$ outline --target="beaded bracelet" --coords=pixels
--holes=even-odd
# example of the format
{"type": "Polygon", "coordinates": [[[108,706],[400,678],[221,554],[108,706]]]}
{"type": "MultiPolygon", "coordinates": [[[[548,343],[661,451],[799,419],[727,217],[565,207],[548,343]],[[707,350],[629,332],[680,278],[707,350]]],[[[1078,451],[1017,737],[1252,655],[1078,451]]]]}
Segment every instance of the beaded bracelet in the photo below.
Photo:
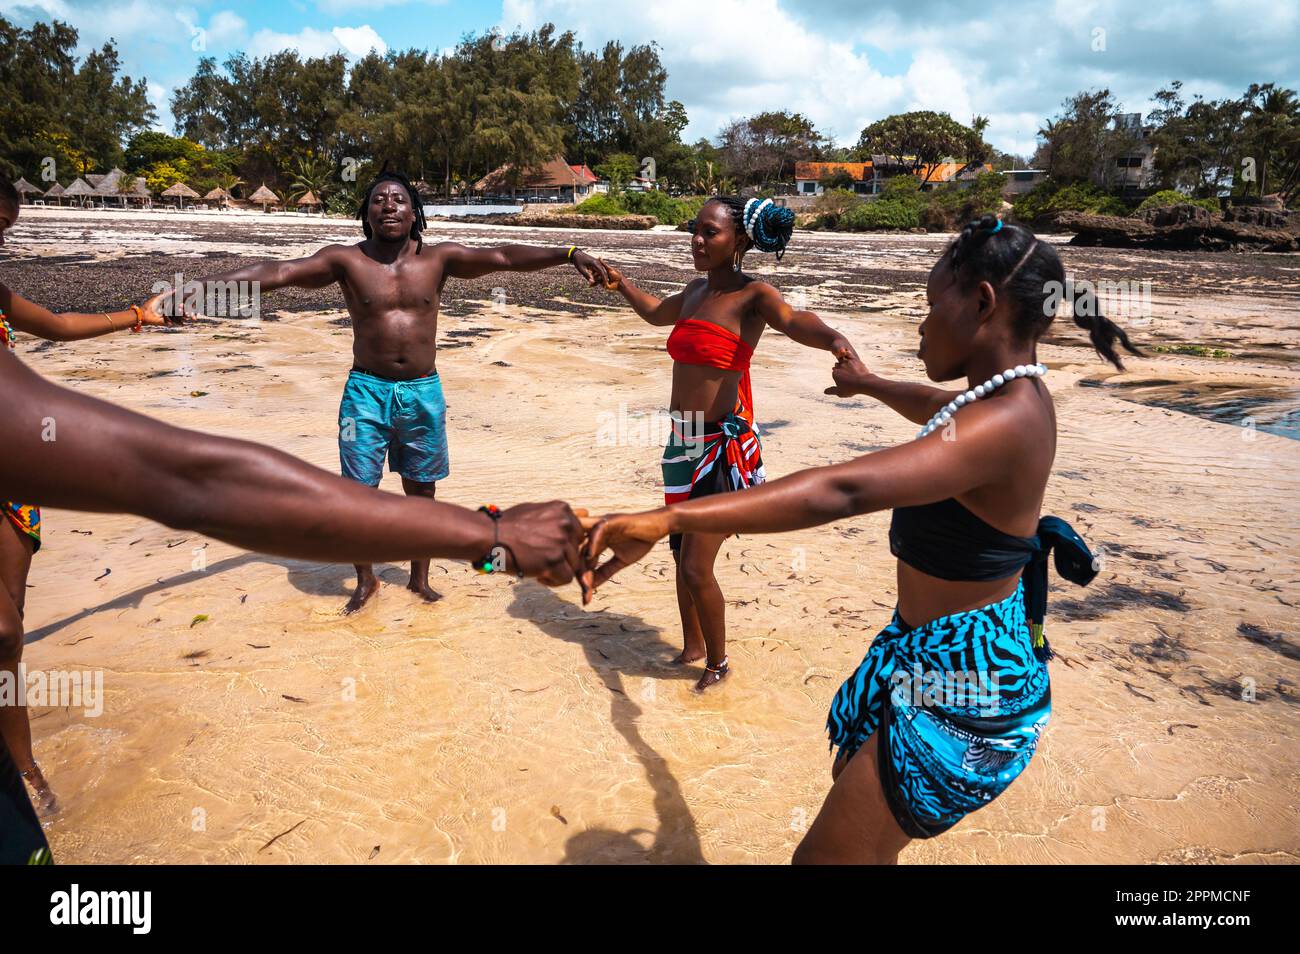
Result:
{"type": "Polygon", "coordinates": [[[143,325],[143,312],[139,305],[131,304],[130,309],[135,312],[136,317],[136,321],[131,329],[132,333],[140,333],[143,325]]]}
{"type": "Polygon", "coordinates": [[[493,520],[494,536],[493,546],[489,553],[473,562],[474,569],[481,574],[491,574],[497,571],[497,555],[503,551],[516,561],[516,574],[521,580],[524,576],[523,572],[518,570],[518,561],[508,546],[501,543],[499,535],[499,522],[502,516],[502,511],[495,505],[479,506],[478,511],[486,514],[493,520]]]}

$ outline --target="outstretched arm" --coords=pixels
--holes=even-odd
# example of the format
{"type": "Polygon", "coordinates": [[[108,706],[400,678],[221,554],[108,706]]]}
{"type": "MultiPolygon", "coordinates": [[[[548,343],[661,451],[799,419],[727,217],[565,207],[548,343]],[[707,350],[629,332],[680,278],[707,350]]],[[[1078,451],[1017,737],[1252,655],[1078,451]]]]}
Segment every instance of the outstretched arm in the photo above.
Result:
{"type": "Polygon", "coordinates": [[[619,292],[642,319],[652,325],[661,326],[672,326],[679,320],[685,291],[677,293],[665,299],[660,299],[641,290],[620,272],[602,261],[609,277],[605,287],[619,292]]]}
{"type": "Polygon", "coordinates": [[[444,557],[470,560],[485,556],[493,548],[495,528],[522,571],[552,585],[568,581],[578,565],[579,524],[565,503],[529,504],[507,510],[496,529],[487,515],[428,499],[393,495],[343,479],[264,446],[174,427],[47,382],[9,354],[0,352],[0,386],[6,396],[6,413],[0,416],[0,497],[78,510],[134,513],[178,529],[190,529],[244,548],[294,558],[360,563],[444,557]]]}
{"type": "Polygon", "coordinates": [[[795,311],[774,287],[764,282],[756,283],[759,312],[769,326],[805,346],[832,352],[837,358],[844,354],[856,356],[856,351],[845,337],[823,322],[815,313],[805,310],[795,311]]]}
{"type": "Polygon", "coordinates": [[[455,278],[471,279],[501,271],[534,271],[571,263],[590,285],[608,282],[608,275],[603,264],[596,258],[572,246],[554,248],[513,244],[484,248],[473,248],[450,242],[436,246],[436,253],[442,255],[445,263],[444,274],[455,278]]]}
{"type": "MultiPolygon", "coordinates": [[[[14,329],[51,341],[68,341],[81,340],[127,330],[135,326],[137,318],[134,309],[96,313],[81,313],[73,312],[55,313],[14,293],[6,286],[0,283],[0,308],[14,329]]],[[[168,323],[161,312],[161,294],[150,299],[141,306],[140,320],[142,324],[161,325],[168,323]]]]}
{"type": "Polygon", "coordinates": [[[340,280],[343,276],[343,257],[348,247],[335,244],[323,247],[314,254],[305,258],[279,261],[269,260],[255,263],[209,278],[206,282],[257,282],[262,292],[285,287],[295,287],[312,289],[325,287],[340,280]]]}
{"type": "Polygon", "coordinates": [[[772,533],[805,528],[856,515],[902,506],[919,505],[956,496],[1000,478],[1018,457],[1016,445],[1021,431],[1012,410],[981,405],[970,409],[960,441],[947,441],[937,434],[839,464],[805,470],[749,489],[743,493],[715,495],[638,514],[612,516],[591,525],[585,556],[589,566],[585,589],[588,593],[621,569],[644,556],[658,539],[673,533],[772,533]],[[597,569],[596,560],[605,548],[613,550],[611,558],[597,569]]]}
{"type": "Polygon", "coordinates": [[[824,393],[843,397],[863,395],[879,400],[907,419],[919,424],[927,423],[934,414],[965,391],[948,390],[913,382],[892,381],[870,372],[856,356],[840,360],[831,372],[836,383],[824,393]]]}

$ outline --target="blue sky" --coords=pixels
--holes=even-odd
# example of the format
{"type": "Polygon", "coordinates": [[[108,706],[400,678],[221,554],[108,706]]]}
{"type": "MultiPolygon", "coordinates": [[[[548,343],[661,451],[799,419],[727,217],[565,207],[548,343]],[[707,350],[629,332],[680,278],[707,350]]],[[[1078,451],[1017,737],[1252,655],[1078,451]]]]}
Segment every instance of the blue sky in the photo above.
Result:
{"type": "Polygon", "coordinates": [[[989,140],[1003,150],[1031,153],[1037,128],[1073,91],[1108,86],[1130,111],[1146,111],[1151,93],[1172,79],[1183,79],[1186,92],[1215,97],[1240,94],[1252,80],[1300,87],[1300,0],[1054,0],[1016,5],[929,0],[545,0],[300,0],[272,4],[230,0],[0,0],[0,14],[22,25],[58,17],[81,30],[83,50],[115,37],[129,75],[147,78],[164,129],[172,129],[168,99],[204,53],[221,59],[236,49],[259,55],[290,47],[312,56],[339,50],[357,57],[370,48],[444,50],[468,33],[536,27],[548,21],[575,32],[591,48],[615,38],[626,45],[657,41],[670,74],[668,95],[685,103],[691,121],[687,137],[713,136],[727,120],[771,108],[801,111],[844,144],[853,144],[862,126],[893,112],[922,108],[947,111],[964,123],[975,113],[990,116],[989,140]]]}

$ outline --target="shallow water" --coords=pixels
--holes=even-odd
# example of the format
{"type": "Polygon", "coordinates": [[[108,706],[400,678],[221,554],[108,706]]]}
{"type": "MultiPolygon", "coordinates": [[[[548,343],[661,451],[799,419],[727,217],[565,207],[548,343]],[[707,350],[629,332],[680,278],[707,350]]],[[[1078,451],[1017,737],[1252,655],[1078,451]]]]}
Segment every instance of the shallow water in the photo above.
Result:
{"type": "Polygon", "coordinates": [[[1085,379],[1079,382],[1082,387],[1112,389],[1125,399],[1146,405],[1182,412],[1220,423],[1257,430],[1300,441],[1300,390],[1289,388],[1256,388],[1229,382],[1205,382],[1157,380],[1124,381],[1085,379]]]}

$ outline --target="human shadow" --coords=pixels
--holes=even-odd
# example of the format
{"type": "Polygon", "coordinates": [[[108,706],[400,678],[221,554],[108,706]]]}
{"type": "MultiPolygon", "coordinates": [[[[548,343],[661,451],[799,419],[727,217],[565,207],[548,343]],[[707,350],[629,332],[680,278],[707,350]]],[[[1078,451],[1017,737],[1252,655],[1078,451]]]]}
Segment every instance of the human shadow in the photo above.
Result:
{"type": "MultiPolygon", "coordinates": [[[[355,572],[347,564],[321,564],[249,553],[243,553],[208,564],[203,570],[193,570],[167,577],[137,588],[96,605],[88,607],[25,633],[24,644],[37,642],[100,612],[139,608],[144,598],[162,591],[184,586],[253,563],[277,566],[285,568],[287,581],[304,595],[340,598],[341,603],[350,595],[355,572]]],[[[375,570],[382,581],[389,582],[385,577],[399,568],[384,566],[375,570]]]]}
{"type": "Polygon", "coordinates": [[[508,613],[515,618],[529,621],[548,635],[581,646],[592,669],[610,692],[612,724],[627,742],[641,765],[654,794],[653,805],[660,824],[648,849],[635,840],[635,836],[650,833],[640,828],[627,831],[595,827],[573,835],[566,844],[565,863],[637,863],[704,864],[696,825],[676,779],[662,756],[642,738],[637,721],[642,712],[624,680],[630,675],[662,679],[695,679],[692,672],[649,659],[669,648],[659,637],[661,632],[638,617],[606,611],[589,614],[536,583],[517,583],[508,613]]]}

